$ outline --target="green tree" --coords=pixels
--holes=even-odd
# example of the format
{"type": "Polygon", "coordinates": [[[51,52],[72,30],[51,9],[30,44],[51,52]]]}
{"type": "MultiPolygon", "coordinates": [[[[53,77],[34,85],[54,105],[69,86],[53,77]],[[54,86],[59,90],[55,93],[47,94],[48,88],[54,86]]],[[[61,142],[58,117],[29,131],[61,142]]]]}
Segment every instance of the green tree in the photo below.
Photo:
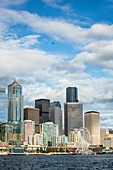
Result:
{"type": "Polygon", "coordinates": [[[64,152],[64,150],[65,149],[61,148],[60,147],[59,152],[64,152]]]}
{"type": "Polygon", "coordinates": [[[48,153],[52,152],[52,148],[50,147],[47,148],[47,153],[48,153]]]}
{"type": "Polygon", "coordinates": [[[37,148],[36,152],[39,153],[39,148],[37,148]]]}
{"type": "Polygon", "coordinates": [[[42,146],[40,149],[41,154],[43,151],[42,146]]]}

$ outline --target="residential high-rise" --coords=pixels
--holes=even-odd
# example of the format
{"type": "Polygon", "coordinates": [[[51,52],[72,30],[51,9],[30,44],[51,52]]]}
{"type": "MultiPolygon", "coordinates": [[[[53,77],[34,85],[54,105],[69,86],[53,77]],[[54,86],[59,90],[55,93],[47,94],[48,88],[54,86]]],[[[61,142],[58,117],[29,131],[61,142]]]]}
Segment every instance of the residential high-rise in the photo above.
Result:
{"type": "Polygon", "coordinates": [[[39,100],[35,100],[35,108],[41,109],[40,110],[40,123],[44,123],[47,122],[48,118],[49,120],[49,114],[50,100],[48,99],[37,99],[39,100]]]}
{"type": "Polygon", "coordinates": [[[22,93],[22,89],[21,85],[19,85],[15,80],[13,83],[8,86],[8,121],[23,121],[23,103],[24,101],[22,93]]]}
{"type": "Polygon", "coordinates": [[[68,103],[64,103],[64,125],[65,135],[68,136],[70,132],[71,131],[75,128],[79,128],[83,127],[83,104],[78,102],[72,102],[68,103]]]}
{"type": "Polygon", "coordinates": [[[78,102],[78,89],[75,87],[67,87],[66,90],[66,100],[67,104],[69,102],[78,102]]]}
{"type": "Polygon", "coordinates": [[[29,120],[25,120],[24,123],[24,144],[26,145],[27,144],[32,145],[32,139],[33,135],[35,132],[35,121],[29,120]]]}
{"type": "Polygon", "coordinates": [[[51,106],[49,109],[49,118],[53,123],[58,124],[59,134],[60,135],[62,135],[63,131],[62,133],[62,111],[60,106],[62,105],[58,105],[58,104],[57,102],[55,106],[55,102],[49,105],[51,106]]]}
{"type": "Polygon", "coordinates": [[[100,145],[100,113],[95,111],[89,111],[85,113],[84,116],[84,121],[85,125],[84,126],[89,130],[91,137],[91,145],[100,145]]]}
{"type": "Polygon", "coordinates": [[[53,123],[53,122],[49,120],[45,123],[40,124],[40,134],[43,135],[43,140],[44,146],[53,146],[53,147],[57,146],[57,142],[58,132],[58,125],[53,123]]]}
{"type": "Polygon", "coordinates": [[[6,89],[4,88],[0,88],[0,122],[7,122],[8,116],[8,94],[6,93],[6,89]]]}
{"type": "Polygon", "coordinates": [[[35,108],[24,108],[24,120],[30,120],[35,121],[35,133],[39,133],[39,109],[35,108]]]}

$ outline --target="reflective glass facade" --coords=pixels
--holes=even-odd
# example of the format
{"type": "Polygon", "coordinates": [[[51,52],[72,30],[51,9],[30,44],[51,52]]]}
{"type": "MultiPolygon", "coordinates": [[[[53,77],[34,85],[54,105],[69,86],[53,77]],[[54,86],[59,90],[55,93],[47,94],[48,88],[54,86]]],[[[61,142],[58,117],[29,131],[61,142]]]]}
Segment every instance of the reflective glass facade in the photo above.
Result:
{"type": "Polygon", "coordinates": [[[56,124],[52,124],[54,123],[50,121],[50,123],[48,120],[48,122],[40,124],[40,134],[44,136],[43,137],[44,146],[57,146],[57,142],[58,130],[58,125],[56,124]]]}
{"type": "Polygon", "coordinates": [[[68,87],[66,90],[66,102],[78,102],[78,89],[75,87],[68,87]]]}
{"type": "Polygon", "coordinates": [[[75,102],[71,103],[65,103],[64,106],[65,122],[65,135],[68,136],[70,132],[71,131],[75,128],[79,128],[83,127],[83,104],[78,102],[73,103],[75,102]]]}
{"type": "Polygon", "coordinates": [[[22,87],[15,81],[10,85],[8,87],[8,120],[11,121],[23,121],[23,102],[22,87]]]}
{"type": "Polygon", "coordinates": [[[23,122],[13,121],[14,122],[2,123],[0,125],[0,140],[3,142],[7,142],[11,144],[16,143],[14,144],[23,142],[23,122]]]}
{"type": "Polygon", "coordinates": [[[8,112],[8,94],[6,94],[6,89],[4,88],[0,88],[0,122],[7,122],[8,112]]]}

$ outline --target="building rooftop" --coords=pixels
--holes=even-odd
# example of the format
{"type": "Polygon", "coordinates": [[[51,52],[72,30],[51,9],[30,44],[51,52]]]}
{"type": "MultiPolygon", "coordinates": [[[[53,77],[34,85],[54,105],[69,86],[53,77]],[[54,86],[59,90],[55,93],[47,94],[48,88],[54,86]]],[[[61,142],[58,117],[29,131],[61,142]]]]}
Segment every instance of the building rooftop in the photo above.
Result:
{"type": "Polygon", "coordinates": [[[99,112],[95,111],[87,111],[89,112],[85,112],[84,114],[94,113],[101,114],[99,112]]]}
{"type": "Polygon", "coordinates": [[[7,87],[12,86],[20,86],[21,88],[21,86],[15,79],[14,82],[7,87]]]}

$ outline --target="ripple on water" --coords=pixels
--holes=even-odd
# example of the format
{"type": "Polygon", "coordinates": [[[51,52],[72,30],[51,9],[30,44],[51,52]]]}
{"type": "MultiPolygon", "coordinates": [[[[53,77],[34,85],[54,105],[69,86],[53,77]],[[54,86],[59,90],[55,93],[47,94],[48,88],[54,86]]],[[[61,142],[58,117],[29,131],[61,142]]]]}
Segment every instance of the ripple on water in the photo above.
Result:
{"type": "Polygon", "coordinates": [[[9,156],[0,156],[0,169],[3,170],[99,170],[108,170],[108,169],[112,170],[113,168],[113,155],[101,155],[81,156],[71,155],[67,155],[41,156],[13,156],[7,155],[9,156]]]}

